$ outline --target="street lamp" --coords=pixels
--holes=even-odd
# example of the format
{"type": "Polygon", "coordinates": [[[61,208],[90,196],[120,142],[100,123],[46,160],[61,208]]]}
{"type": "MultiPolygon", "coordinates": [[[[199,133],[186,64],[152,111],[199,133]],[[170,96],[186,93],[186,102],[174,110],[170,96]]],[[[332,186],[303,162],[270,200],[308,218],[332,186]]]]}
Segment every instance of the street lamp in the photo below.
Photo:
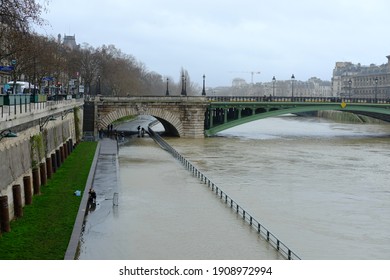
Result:
{"type": "Polygon", "coordinates": [[[12,59],[11,62],[11,63],[13,67],[14,82],[13,85],[13,94],[17,94],[16,89],[16,65],[17,61],[16,59],[12,59]]]}
{"type": "Polygon", "coordinates": [[[49,116],[44,120],[42,122],[42,119],[39,119],[39,128],[42,133],[44,127],[48,124],[49,121],[54,121],[57,119],[53,116],[49,116]]]}
{"type": "Polygon", "coordinates": [[[273,87],[273,98],[275,95],[275,87],[276,79],[274,75],[272,79],[273,87]]]}
{"type": "Polygon", "coordinates": [[[17,137],[17,134],[13,132],[9,129],[6,129],[0,132],[0,140],[1,140],[5,137],[17,137]]]}
{"type": "Polygon", "coordinates": [[[202,96],[206,96],[205,85],[205,77],[206,77],[204,73],[203,78],[203,85],[202,96]]]}
{"type": "Polygon", "coordinates": [[[169,96],[169,85],[168,87],[169,82],[169,78],[167,78],[166,81],[166,96],[169,96]]]}
{"type": "Polygon", "coordinates": [[[292,89],[292,95],[291,96],[293,101],[294,95],[294,83],[295,77],[293,73],[291,77],[292,89]]]}
{"type": "Polygon", "coordinates": [[[187,95],[186,90],[186,80],[183,72],[182,77],[182,86],[181,95],[185,96],[187,95]]]}
{"type": "Polygon", "coordinates": [[[96,94],[100,95],[101,93],[101,77],[99,74],[98,79],[98,93],[96,94]]]}
{"type": "Polygon", "coordinates": [[[378,77],[377,77],[374,79],[375,83],[375,101],[377,104],[377,91],[378,81],[378,77]]]}
{"type": "Polygon", "coordinates": [[[349,86],[349,98],[351,98],[351,91],[352,81],[350,78],[348,82],[349,86]]]}

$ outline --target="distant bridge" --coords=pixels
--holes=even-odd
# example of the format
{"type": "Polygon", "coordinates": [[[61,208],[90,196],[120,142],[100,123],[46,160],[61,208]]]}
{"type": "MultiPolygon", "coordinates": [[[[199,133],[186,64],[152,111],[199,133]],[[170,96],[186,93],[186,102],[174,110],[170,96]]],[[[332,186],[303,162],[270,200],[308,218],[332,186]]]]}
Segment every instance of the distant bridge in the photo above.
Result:
{"type": "Polygon", "coordinates": [[[207,109],[205,120],[205,136],[212,136],[219,132],[238,125],[257,120],[287,114],[295,114],[308,112],[332,110],[337,111],[346,111],[379,119],[390,122],[390,100],[367,99],[361,98],[357,99],[351,98],[321,97],[289,97],[208,97],[209,105],[207,109]]]}
{"type": "Polygon", "coordinates": [[[368,116],[390,122],[390,100],[341,98],[329,97],[268,97],[238,96],[232,97],[202,96],[169,96],[159,97],[121,97],[115,98],[105,97],[95,100],[85,102],[85,114],[92,116],[91,125],[83,130],[92,131],[96,135],[100,129],[104,129],[115,120],[132,115],[151,115],[158,119],[164,127],[167,134],[187,138],[198,138],[214,135],[219,132],[238,125],[264,118],[277,116],[290,113],[295,114],[307,112],[329,110],[346,111],[368,116]]]}

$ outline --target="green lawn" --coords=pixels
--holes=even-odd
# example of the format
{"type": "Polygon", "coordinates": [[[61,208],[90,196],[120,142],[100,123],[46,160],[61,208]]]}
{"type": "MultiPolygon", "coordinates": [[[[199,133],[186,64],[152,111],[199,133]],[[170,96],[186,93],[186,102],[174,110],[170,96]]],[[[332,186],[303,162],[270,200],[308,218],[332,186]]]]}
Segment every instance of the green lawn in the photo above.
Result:
{"type": "Polygon", "coordinates": [[[52,260],[63,259],[68,245],[81,200],[81,198],[74,195],[75,190],[84,190],[97,145],[97,142],[82,142],[77,147],[68,157],[62,165],[48,182],[46,186],[41,186],[41,194],[33,197],[33,203],[24,207],[23,212],[23,217],[11,222],[11,232],[0,235],[0,259],[7,260],[52,260]]]}

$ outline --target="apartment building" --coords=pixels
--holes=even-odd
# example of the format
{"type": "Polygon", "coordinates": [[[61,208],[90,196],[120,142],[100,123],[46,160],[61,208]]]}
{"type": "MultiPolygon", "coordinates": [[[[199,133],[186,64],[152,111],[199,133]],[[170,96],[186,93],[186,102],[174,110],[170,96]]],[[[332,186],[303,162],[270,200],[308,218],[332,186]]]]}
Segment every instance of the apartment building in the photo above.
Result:
{"type": "Polygon", "coordinates": [[[362,66],[360,63],[354,64],[350,62],[337,62],[333,71],[332,84],[332,91],[334,96],[357,98],[372,98],[385,99],[390,98],[390,55],[385,57],[389,60],[385,64],[379,65],[372,64],[368,66],[362,66]]]}

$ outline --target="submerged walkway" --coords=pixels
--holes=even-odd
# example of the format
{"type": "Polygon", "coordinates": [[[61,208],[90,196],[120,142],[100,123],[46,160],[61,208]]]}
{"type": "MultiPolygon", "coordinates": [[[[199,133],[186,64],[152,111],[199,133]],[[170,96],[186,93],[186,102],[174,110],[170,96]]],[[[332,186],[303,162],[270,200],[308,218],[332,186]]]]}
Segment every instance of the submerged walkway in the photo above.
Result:
{"type": "Polygon", "coordinates": [[[93,185],[98,197],[96,208],[87,215],[80,245],[79,259],[103,259],[107,260],[130,259],[237,259],[284,259],[281,255],[264,240],[260,238],[243,223],[241,218],[234,215],[195,178],[189,175],[179,162],[168,153],[160,148],[151,138],[133,138],[120,149],[121,174],[119,178],[115,168],[117,164],[116,142],[106,139],[101,141],[100,153],[93,185]],[[119,191],[119,206],[113,206],[112,196],[115,191],[119,191]],[[114,187],[114,182],[118,183],[118,189],[114,187]]]}

